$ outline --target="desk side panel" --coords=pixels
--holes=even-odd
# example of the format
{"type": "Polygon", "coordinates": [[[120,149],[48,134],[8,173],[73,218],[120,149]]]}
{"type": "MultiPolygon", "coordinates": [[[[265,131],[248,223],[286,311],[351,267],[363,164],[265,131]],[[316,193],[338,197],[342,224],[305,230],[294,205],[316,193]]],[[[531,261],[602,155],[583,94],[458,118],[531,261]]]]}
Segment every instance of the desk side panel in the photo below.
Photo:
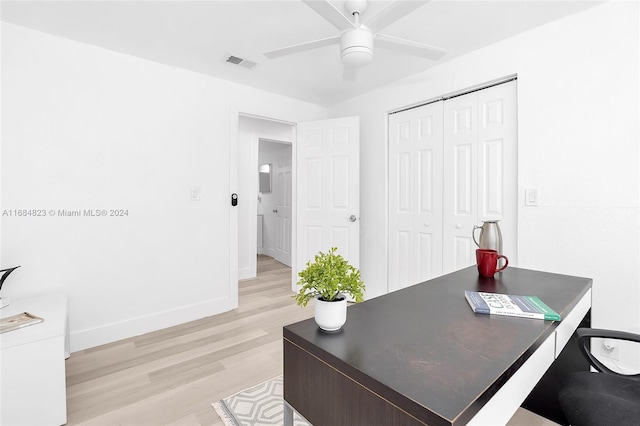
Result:
{"type": "Polygon", "coordinates": [[[471,420],[468,425],[491,425],[506,424],[515,413],[520,403],[527,397],[529,390],[533,388],[554,361],[555,336],[551,335],[547,339],[536,351],[511,377],[500,389],[482,408],[471,420]]]}
{"type": "Polygon", "coordinates": [[[419,420],[398,407],[385,400],[362,385],[347,377],[304,350],[285,339],[284,344],[284,399],[298,412],[314,425],[386,426],[391,425],[397,426],[440,425],[451,425],[446,419],[434,418],[429,421],[419,420]]]}

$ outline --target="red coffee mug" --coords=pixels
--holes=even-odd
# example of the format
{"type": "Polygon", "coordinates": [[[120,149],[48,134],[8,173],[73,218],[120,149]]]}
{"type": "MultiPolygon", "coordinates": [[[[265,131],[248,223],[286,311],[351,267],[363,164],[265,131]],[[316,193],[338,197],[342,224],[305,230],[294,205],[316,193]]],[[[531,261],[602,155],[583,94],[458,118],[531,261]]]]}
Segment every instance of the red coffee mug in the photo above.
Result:
{"type": "Polygon", "coordinates": [[[477,249],[476,252],[477,267],[480,275],[486,277],[493,277],[496,272],[500,272],[504,270],[508,265],[508,259],[506,256],[498,254],[497,250],[483,249],[477,249]],[[505,262],[504,266],[498,269],[498,259],[503,258],[505,262]]]}

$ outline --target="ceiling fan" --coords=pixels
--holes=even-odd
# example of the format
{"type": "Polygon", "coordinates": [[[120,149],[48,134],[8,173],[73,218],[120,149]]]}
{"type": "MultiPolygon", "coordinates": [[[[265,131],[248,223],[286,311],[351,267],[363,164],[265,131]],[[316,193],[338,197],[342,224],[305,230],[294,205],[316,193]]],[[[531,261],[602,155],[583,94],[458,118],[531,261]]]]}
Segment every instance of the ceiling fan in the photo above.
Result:
{"type": "Polygon", "coordinates": [[[355,81],[357,69],[372,62],[374,41],[376,46],[426,58],[436,60],[442,57],[447,51],[437,47],[380,33],[379,31],[425,4],[430,0],[397,0],[371,16],[360,19],[367,9],[368,4],[367,0],[347,0],[344,7],[352,19],[342,13],[327,0],[301,0],[308,6],[341,31],[340,35],[295,45],[263,53],[267,58],[272,59],[304,51],[339,43],[340,47],[341,60],[344,65],[343,81],[355,81]]]}

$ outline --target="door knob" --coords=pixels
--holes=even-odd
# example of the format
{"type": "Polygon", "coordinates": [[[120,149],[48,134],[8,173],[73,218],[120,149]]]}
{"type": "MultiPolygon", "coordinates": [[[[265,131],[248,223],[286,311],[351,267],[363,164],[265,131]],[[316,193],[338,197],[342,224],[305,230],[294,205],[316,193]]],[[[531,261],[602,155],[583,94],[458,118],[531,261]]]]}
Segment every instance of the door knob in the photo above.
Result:
{"type": "Polygon", "coordinates": [[[355,215],[350,215],[349,218],[350,222],[355,222],[357,219],[355,215]]]}

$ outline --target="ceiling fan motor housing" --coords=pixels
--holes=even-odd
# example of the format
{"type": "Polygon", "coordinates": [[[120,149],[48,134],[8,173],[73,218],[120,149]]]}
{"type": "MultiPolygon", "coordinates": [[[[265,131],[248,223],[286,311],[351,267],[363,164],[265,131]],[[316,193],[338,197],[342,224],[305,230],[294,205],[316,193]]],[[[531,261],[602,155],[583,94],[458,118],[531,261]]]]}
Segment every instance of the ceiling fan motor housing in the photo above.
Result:
{"type": "Polygon", "coordinates": [[[341,35],[340,42],[341,59],[343,64],[358,67],[366,65],[372,62],[373,58],[373,34],[366,29],[360,28],[348,30],[341,35]]]}

